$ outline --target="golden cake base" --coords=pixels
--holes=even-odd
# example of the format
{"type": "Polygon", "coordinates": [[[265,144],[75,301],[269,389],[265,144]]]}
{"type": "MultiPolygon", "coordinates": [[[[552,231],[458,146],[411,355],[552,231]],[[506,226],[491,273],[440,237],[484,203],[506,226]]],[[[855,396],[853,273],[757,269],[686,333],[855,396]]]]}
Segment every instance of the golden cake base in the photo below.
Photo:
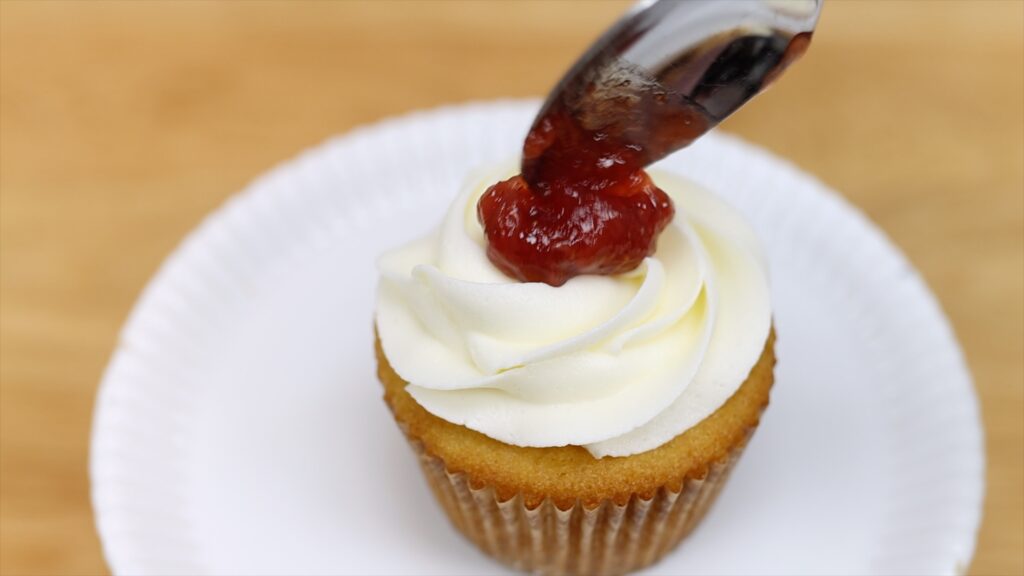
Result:
{"type": "Polygon", "coordinates": [[[385,388],[385,399],[415,451],[432,491],[457,529],[486,553],[516,569],[545,574],[621,574],[652,564],[676,547],[689,534],[710,507],[758,423],[773,384],[774,336],[746,380],[726,403],[698,425],[656,449],[628,457],[595,459],[582,447],[526,448],[504,444],[467,428],[444,421],[425,411],[405,390],[406,383],[393,371],[377,341],[378,374],[385,388]]]}

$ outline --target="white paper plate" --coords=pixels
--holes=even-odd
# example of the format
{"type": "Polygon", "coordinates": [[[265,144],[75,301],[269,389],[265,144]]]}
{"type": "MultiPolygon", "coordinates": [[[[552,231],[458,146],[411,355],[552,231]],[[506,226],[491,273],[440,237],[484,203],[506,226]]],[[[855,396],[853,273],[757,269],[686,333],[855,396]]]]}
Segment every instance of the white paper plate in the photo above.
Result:
{"type": "MultiPolygon", "coordinates": [[[[92,441],[93,503],[107,559],[116,574],[489,574],[505,572],[455,533],[428,492],[415,461],[383,403],[371,351],[375,255],[434,227],[469,169],[513,156],[537,107],[535,102],[503,102],[442,109],[391,120],[331,141],[268,173],[206,220],[167,261],[135,306],[100,388],[92,441]]],[[[963,572],[972,557],[983,495],[983,444],[977,400],[959,346],[935,299],[905,259],[869,221],[818,182],[766,153],[729,136],[712,134],[660,164],[720,193],[750,217],[766,246],[772,269],[780,359],[771,408],[715,508],[682,547],[648,572],[655,574],[896,574],[950,574],[963,572]]]]}

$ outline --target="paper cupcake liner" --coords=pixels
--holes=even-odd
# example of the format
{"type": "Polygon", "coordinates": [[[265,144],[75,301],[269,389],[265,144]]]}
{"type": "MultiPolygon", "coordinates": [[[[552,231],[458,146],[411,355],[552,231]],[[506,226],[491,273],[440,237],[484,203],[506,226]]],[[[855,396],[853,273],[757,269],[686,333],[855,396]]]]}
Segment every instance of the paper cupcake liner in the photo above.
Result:
{"type": "Polygon", "coordinates": [[[502,502],[492,486],[478,485],[465,474],[449,470],[442,459],[428,452],[420,441],[409,438],[431,490],[455,528],[488,555],[515,569],[552,576],[573,574],[604,575],[624,574],[655,563],[672,550],[697,526],[717,497],[754,430],[725,458],[709,465],[703,478],[686,478],[678,487],[663,485],[650,499],[634,493],[624,505],[607,499],[592,508],[578,502],[568,509],[561,509],[548,498],[532,509],[527,506],[521,493],[502,502]]]}

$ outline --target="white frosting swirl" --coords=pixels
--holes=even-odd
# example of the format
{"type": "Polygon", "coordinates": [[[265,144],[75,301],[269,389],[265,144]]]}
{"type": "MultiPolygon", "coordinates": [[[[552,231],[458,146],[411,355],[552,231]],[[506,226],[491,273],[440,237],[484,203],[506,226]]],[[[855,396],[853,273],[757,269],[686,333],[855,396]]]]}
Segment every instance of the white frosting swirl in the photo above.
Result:
{"type": "Polygon", "coordinates": [[[511,445],[540,447],[582,445],[596,457],[630,455],[656,448],[712,414],[738,389],[761,354],[770,329],[771,311],[765,265],[752,231],[739,214],[712,195],[694,185],[666,175],[652,174],[655,183],[671,196],[676,206],[676,217],[659,238],[657,252],[633,272],[617,276],[578,276],[559,287],[511,280],[490,263],[486,255],[486,240],[476,216],[476,202],[488,185],[503,178],[492,174],[472,180],[452,205],[439,230],[429,236],[383,255],[378,262],[380,273],[376,325],[385,355],[398,375],[410,383],[407,390],[428,412],[511,445]]]}

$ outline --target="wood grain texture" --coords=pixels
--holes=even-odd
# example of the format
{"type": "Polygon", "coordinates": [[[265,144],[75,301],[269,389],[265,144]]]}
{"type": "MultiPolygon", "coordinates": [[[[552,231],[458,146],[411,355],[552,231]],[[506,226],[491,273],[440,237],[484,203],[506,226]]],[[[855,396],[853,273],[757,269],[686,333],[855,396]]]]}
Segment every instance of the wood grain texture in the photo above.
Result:
{"type": "MultiPolygon", "coordinates": [[[[126,315],[147,279],[187,231],[254,176],[300,150],[354,126],[415,109],[468,100],[544,94],[571,60],[626,6],[620,2],[68,3],[0,2],[0,503],[0,571],[4,574],[103,574],[105,570],[88,503],[87,456],[89,429],[96,386],[126,315]]],[[[723,126],[786,157],[837,189],[879,223],[923,273],[949,314],[967,354],[982,401],[987,438],[988,493],[973,574],[1024,574],[1024,71],[1024,2],[890,2],[837,0],[827,5],[811,53],[776,86],[723,126]]]]}

